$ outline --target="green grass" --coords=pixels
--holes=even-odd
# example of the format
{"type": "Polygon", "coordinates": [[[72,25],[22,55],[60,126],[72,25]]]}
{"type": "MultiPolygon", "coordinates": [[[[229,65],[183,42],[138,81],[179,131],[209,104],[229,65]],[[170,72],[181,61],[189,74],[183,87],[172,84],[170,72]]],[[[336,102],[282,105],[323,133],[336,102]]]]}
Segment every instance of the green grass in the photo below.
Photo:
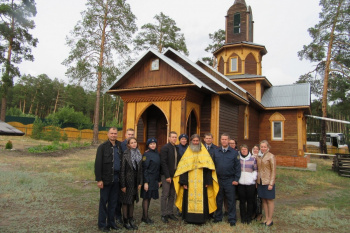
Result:
{"type": "Polygon", "coordinates": [[[91,145],[91,144],[86,142],[84,143],[75,142],[69,143],[59,143],[55,142],[50,145],[41,145],[35,146],[28,148],[28,152],[33,153],[53,152],[55,151],[64,150],[72,148],[81,147],[86,147],[91,145]]]}

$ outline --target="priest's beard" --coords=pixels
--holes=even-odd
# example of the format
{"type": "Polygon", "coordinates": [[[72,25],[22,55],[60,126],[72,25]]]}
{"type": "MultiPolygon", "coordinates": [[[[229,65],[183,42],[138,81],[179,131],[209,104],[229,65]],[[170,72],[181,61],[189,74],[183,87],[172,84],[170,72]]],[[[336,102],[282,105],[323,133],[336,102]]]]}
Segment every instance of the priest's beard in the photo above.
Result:
{"type": "Polygon", "coordinates": [[[195,152],[199,152],[201,149],[201,145],[200,144],[196,145],[193,145],[191,141],[189,145],[189,146],[192,151],[195,152]]]}

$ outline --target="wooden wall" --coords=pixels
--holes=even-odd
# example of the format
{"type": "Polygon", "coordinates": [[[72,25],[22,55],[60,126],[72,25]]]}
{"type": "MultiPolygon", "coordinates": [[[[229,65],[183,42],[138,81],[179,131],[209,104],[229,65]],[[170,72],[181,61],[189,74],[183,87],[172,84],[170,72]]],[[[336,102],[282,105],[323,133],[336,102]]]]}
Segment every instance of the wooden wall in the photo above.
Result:
{"type": "Polygon", "coordinates": [[[248,74],[257,74],[257,63],[253,55],[251,53],[246,57],[245,62],[245,73],[248,74]]]}
{"type": "Polygon", "coordinates": [[[266,140],[270,143],[271,147],[271,153],[278,155],[297,155],[298,151],[298,141],[297,118],[297,110],[280,110],[278,111],[267,111],[260,114],[259,121],[259,134],[260,140],[266,140]],[[285,117],[284,128],[284,141],[272,141],[271,128],[271,124],[269,119],[274,112],[278,112],[285,117]]]}
{"type": "Polygon", "coordinates": [[[210,132],[211,122],[211,95],[208,95],[204,97],[203,102],[201,106],[200,126],[200,135],[203,139],[205,133],[206,133],[210,132]]]}
{"type": "Polygon", "coordinates": [[[125,82],[122,80],[118,89],[123,89],[138,88],[147,87],[166,86],[180,84],[191,84],[191,82],[177,71],[173,68],[163,61],[159,59],[159,70],[151,71],[151,61],[157,58],[154,56],[146,60],[138,67],[131,72],[128,77],[124,77],[125,82]]]}
{"type": "Polygon", "coordinates": [[[237,138],[238,136],[238,111],[239,111],[238,107],[239,106],[234,104],[230,101],[221,97],[220,98],[220,103],[219,124],[219,136],[223,133],[227,133],[229,134],[231,138],[237,138]]]}
{"type": "MultiPolygon", "coordinates": [[[[243,88],[247,91],[253,96],[256,98],[256,84],[253,80],[253,82],[250,82],[246,81],[248,82],[242,81],[244,82],[236,82],[236,84],[237,84],[243,88]]],[[[234,82],[236,81],[234,79],[230,79],[234,82]]]]}
{"type": "Polygon", "coordinates": [[[244,139],[244,116],[246,105],[240,105],[239,108],[238,132],[238,139],[237,137],[238,143],[238,147],[243,144],[249,145],[248,146],[250,152],[254,145],[259,143],[259,112],[255,109],[249,106],[249,124],[248,139],[244,139]]]}

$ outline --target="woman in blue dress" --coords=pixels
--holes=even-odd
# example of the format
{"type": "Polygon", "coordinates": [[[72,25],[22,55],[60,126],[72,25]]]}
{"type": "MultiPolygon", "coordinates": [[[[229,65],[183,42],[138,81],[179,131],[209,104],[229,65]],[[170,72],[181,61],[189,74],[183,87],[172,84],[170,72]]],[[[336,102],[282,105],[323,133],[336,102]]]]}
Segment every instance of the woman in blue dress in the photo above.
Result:
{"type": "Polygon", "coordinates": [[[160,156],[156,148],[157,146],[157,140],[154,138],[149,138],[146,143],[147,149],[143,156],[142,168],[143,172],[143,186],[141,189],[141,196],[143,199],[142,205],[143,209],[143,215],[141,220],[147,224],[151,224],[154,222],[148,217],[148,212],[151,200],[152,199],[158,199],[159,197],[158,189],[159,189],[161,183],[160,172],[160,156]]]}

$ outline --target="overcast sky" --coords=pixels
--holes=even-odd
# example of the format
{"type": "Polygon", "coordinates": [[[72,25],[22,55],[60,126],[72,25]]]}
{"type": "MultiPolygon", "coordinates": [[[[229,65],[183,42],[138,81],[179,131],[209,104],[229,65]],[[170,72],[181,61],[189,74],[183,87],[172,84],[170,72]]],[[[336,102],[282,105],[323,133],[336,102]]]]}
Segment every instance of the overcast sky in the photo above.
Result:
{"type": "MultiPolygon", "coordinates": [[[[297,81],[300,75],[304,74],[314,68],[307,60],[300,61],[297,55],[298,51],[302,49],[303,45],[310,43],[311,39],[306,29],[315,25],[319,20],[318,16],[320,11],[319,0],[246,0],[247,5],[252,7],[254,26],[254,43],[264,45],[268,52],[263,58],[262,67],[263,75],[267,77],[273,85],[291,84],[297,81]]],[[[194,62],[201,58],[210,55],[204,50],[210,42],[208,34],[221,29],[225,29],[225,18],[227,11],[233,4],[235,0],[217,0],[213,1],[203,0],[129,0],[132,12],[136,15],[138,28],[147,23],[155,23],[153,17],[161,12],[175,20],[185,37],[190,59],[194,62]]],[[[35,18],[36,28],[31,32],[39,41],[37,47],[33,49],[34,62],[23,62],[20,66],[21,74],[30,74],[34,76],[45,73],[51,78],[57,78],[67,83],[68,79],[65,75],[66,67],[61,64],[68,55],[70,50],[65,44],[65,38],[81,18],[81,13],[85,8],[85,0],[36,0],[38,14],[35,18]]]]}

